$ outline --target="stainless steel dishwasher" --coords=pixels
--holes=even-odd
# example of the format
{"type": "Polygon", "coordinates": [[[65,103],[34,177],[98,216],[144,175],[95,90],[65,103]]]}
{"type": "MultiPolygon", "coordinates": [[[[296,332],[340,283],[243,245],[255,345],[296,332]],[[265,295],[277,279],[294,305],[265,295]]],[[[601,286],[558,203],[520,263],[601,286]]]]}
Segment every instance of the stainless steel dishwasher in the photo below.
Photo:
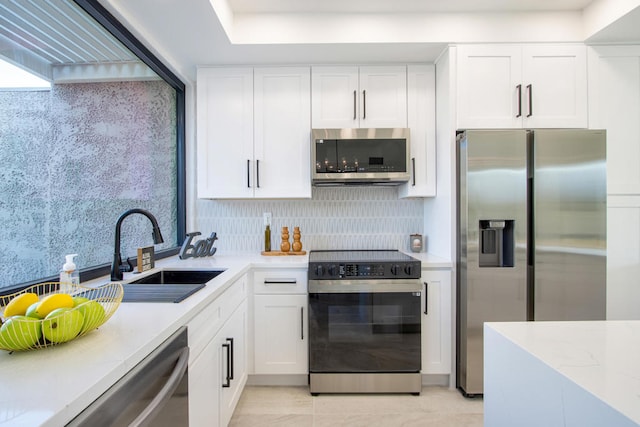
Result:
{"type": "Polygon", "coordinates": [[[67,425],[72,426],[103,426],[118,427],[122,426],[139,427],[152,425],[156,427],[167,426],[189,426],[188,408],[188,364],[189,352],[187,336],[187,327],[182,327],[82,412],[67,425]]]}

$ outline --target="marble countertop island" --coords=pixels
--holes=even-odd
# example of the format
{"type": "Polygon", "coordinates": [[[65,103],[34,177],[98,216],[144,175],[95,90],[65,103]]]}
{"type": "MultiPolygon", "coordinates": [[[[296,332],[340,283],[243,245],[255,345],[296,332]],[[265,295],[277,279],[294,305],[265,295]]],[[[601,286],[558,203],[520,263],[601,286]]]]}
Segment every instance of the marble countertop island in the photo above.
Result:
{"type": "Polygon", "coordinates": [[[486,323],[484,327],[484,399],[485,425],[493,427],[500,426],[615,426],[620,427],[640,425],[640,321],[585,321],[581,322],[520,322],[486,323]]]}

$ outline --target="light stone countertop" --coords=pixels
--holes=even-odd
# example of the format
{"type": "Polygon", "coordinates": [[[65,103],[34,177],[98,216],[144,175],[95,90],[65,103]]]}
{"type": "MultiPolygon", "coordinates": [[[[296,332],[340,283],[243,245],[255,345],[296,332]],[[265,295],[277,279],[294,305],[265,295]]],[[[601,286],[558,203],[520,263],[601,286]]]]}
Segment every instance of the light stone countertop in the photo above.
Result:
{"type": "MultiPolygon", "coordinates": [[[[485,335],[493,331],[514,344],[547,366],[550,373],[557,373],[578,386],[576,390],[586,391],[586,395],[593,396],[610,408],[635,424],[640,425],[640,321],[573,321],[569,322],[490,322],[485,324],[485,335]]],[[[502,394],[498,396],[489,396],[485,393],[485,416],[488,407],[495,398],[499,413],[505,417],[505,391],[496,384],[494,392],[502,394]]],[[[556,409],[550,403],[550,397],[545,395],[547,405],[536,405],[529,400],[528,404],[533,412],[542,414],[547,410],[551,412],[556,409]]],[[[528,379],[527,384],[518,385],[530,389],[546,381],[539,372],[537,377],[528,379]]],[[[562,401],[571,402],[576,398],[567,394],[569,389],[565,386],[562,401]]],[[[558,410],[567,418],[571,407],[558,410]]],[[[503,351],[495,347],[488,348],[485,341],[485,353],[489,351],[503,351]]],[[[525,366],[513,366],[514,373],[525,366]]],[[[487,354],[485,354],[485,377],[487,366],[487,354]]],[[[488,388],[487,381],[494,380],[485,378],[485,387],[488,388]]],[[[526,394],[516,393],[526,400],[526,394]]],[[[523,373],[522,378],[529,374],[523,373]]],[[[527,407],[527,402],[521,402],[527,407]]]]}
{"type": "MultiPolygon", "coordinates": [[[[226,271],[213,279],[202,289],[178,304],[164,303],[123,303],[109,320],[97,330],[71,342],[45,349],[11,353],[0,350],[0,425],[13,427],[56,426],[65,425],[179,328],[187,323],[230,286],[233,282],[251,269],[288,268],[307,268],[308,256],[262,256],[258,254],[233,254],[225,255],[216,253],[213,257],[181,260],[177,257],[156,261],[156,268],[207,269],[225,269],[226,271]]],[[[86,282],[82,285],[95,286],[109,282],[107,277],[86,282]]],[[[446,259],[432,258],[434,267],[447,266],[446,259]]],[[[125,272],[124,281],[132,280],[142,276],[125,272]]],[[[419,254],[424,266],[429,264],[429,254],[419,254]]]]}

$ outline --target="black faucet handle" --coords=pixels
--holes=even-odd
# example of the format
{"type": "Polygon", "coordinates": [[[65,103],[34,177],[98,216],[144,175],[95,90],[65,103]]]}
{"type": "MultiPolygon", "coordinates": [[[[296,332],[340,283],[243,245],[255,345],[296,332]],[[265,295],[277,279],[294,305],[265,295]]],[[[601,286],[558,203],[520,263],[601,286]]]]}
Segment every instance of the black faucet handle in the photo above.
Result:
{"type": "Polygon", "coordinates": [[[126,262],[126,264],[123,264],[119,266],[120,271],[125,272],[132,272],[134,268],[134,264],[133,263],[130,259],[131,258],[127,257],[126,262]]]}

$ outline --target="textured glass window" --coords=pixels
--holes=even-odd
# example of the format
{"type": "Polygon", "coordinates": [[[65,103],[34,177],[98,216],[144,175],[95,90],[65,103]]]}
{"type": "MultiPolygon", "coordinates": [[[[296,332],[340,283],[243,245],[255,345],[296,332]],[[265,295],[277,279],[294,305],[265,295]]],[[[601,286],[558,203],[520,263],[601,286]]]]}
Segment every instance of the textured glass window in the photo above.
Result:
{"type": "MultiPolygon", "coordinates": [[[[76,263],[81,271],[110,264],[113,257],[115,226],[118,217],[129,208],[148,209],[157,219],[166,243],[154,246],[156,251],[176,247],[180,236],[178,228],[177,91],[72,1],[38,2],[15,0],[7,3],[0,20],[0,45],[12,48],[0,50],[0,57],[51,82],[51,90],[0,89],[0,251],[0,289],[57,276],[66,254],[77,253],[76,263]]],[[[123,258],[136,256],[136,248],[153,245],[151,224],[143,215],[132,215],[123,221],[121,251],[123,258]]]]}

